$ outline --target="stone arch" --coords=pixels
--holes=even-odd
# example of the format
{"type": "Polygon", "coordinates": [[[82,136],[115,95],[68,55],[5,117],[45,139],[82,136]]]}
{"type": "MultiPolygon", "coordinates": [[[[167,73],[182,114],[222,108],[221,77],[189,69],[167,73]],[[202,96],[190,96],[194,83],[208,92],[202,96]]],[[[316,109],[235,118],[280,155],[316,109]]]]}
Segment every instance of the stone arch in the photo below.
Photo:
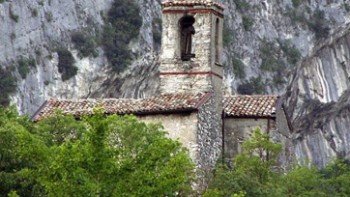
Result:
{"type": "Polygon", "coordinates": [[[182,17],[179,22],[180,30],[180,43],[181,55],[181,59],[184,61],[188,61],[192,58],[196,56],[192,52],[192,37],[195,33],[195,28],[194,30],[193,24],[195,23],[195,19],[194,17],[189,15],[186,15],[182,17]]]}

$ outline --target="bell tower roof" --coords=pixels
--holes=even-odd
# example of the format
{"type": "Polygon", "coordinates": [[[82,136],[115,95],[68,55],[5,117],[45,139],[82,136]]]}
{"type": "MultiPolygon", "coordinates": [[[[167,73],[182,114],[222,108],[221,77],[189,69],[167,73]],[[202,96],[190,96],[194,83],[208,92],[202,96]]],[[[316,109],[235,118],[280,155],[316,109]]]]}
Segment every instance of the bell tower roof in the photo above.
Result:
{"type": "Polygon", "coordinates": [[[223,10],[223,7],[219,4],[215,2],[212,0],[164,0],[162,3],[163,8],[167,7],[178,6],[190,7],[197,6],[202,6],[209,7],[214,6],[222,10],[223,10]]]}

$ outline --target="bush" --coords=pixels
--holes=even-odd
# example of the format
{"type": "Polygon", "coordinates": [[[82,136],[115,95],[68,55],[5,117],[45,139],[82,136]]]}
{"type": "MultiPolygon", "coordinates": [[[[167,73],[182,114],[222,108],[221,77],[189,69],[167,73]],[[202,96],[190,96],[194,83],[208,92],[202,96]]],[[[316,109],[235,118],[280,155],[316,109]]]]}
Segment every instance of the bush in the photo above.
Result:
{"type": "Polygon", "coordinates": [[[290,18],[293,25],[296,25],[296,23],[300,23],[304,25],[306,25],[308,21],[308,19],[306,19],[305,15],[303,10],[297,9],[291,9],[289,10],[284,14],[290,18]]]}
{"type": "Polygon", "coordinates": [[[230,29],[229,28],[226,24],[227,23],[224,23],[223,30],[223,43],[224,47],[225,47],[229,46],[232,42],[234,37],[234,32],[230,29]]]}
{"type": "Polygon", "coordinates": [[[23,79],[25,79],[27,75],[30,71],[31,69],[36,67],[36,63],[35,59],[31,57],[30,58],[26,58],[22,57],[18,60],[17,65],[18,63],[18,71],[22,78],[23,79]]]}
{"type": "Polygon", "coordinates": [[[292,0],[292,2],[294,7],[298,7],[302,2],[302,0],[292,0]]]}
{"type": "Polygon", "coordinates": [[[289,63],[294,65],[300,60],[301,56],[300,52],[299,51],[296,47],[291,44],[290,40],[286,40],[288,41],[280,42],[280,44],[281,48],[287,58],[287,60],[289,63]]]}
{"type": "Polygon", "coordinates": [[[17,85],[16,84],[16,80],[15,78],[9,70],[2,69],[0,65],[0,93],[1,91],[0,98],[0,106],[5,106],[9,105],[10,101],[10,97],[9,99],[10,94],[14,93],[16,89],[17,85]]]}
{"type": "Polygon", "coordinates": [[[237,10],[241,11],[242,12],[246,11],[250,9],[250,4],[244,0],[234,0],[234,2],[236,5],[237,10]]]}
{"type": "Polygon", "coordinates": [[[273,72],[279,70],[282,65],[283,67],[283,62],[279,60],[279,58],[275,55],[278,54],[279,49],[275,46],[275,42],[270,42],[266,40],[263,40],[260,45],[260,50],[262,59],[262,63],[260,66],[260,68],[264,71],[273,72]]]}
{"type": "Polygon", "coordinates": [[[97,48],[97,44],[96,37],[84,34],[85,33],[79,32],[74,32],[76,33],[72,33],[71,37],[72,41],[73,42],[75,47],[79,52],[79,56],[82,57],[89,57],[87,56],[97,57],[98,55],[98,53],[96,49],[97,48]]]}
{"type": "Polygon", "coordinates": [[[10,7],[9,11],[9,15],[11,19],[17,23],[19,20],[19,16],[13,12],[12,8],[10,7]]]}
{"type": "Polygon", "coordinates": [[[35,8],[34,7],[31,11],[32,18],[33,17],[37,17],[38,15],[38,10],[35,8]]]}
{"type": "Polygon", "coordinates": [[[53,16],[52,12],[45,12],[45,17],[48,22],[51,22],[53,20],[53,16]]]}
{"type": "Polygon", "coordinates": [[[240,94],[245,95],[260,94],[264,94],[265,92],[265,85],[262,81],[261,75],[257,77],[253,77],[248,80],[250,81],[246,81],[239,85],[237,89],[237,92],[240,94]]]}
{"type": "Polygon", "coordinates": [[[77,74],[78,69],[75,65],[74,67],[75,62],[74,58],[70,51],[68,49],[62,48],[60,48],[56,51],[58,55],[58,70],[61,75],[62,80],[65,81],[73,77],[77,74]]]}
{"type": "Polygon", "coordinates": [[[251,29],[252,25],[253,27],[254,22],[252,18],[245,16],[243,16],[242,21],[243,26],[246,31],[252,30],[251,29]]]}
{"type": "Polygon", "coordinates": [[[132,0],[115,0],[113,3],[111,8],[108,13],[107,22],[103,30],[102,40],[102,44],[106,55],[114,71],[121,72],[132,62],[133,56],[131,52],[128,48],[128,45],[130,41],[138,36],[142,21],[139,15],[139,8],[137,4],[132,0]]]}
{"type": "Polygon", "coordinates": [[[232,60],[233,72],[235,75],[236,76],[240,79],[241,79],[245,78],[246,74],[245,73],[244,64],[241,60],[237,58],[233,58],[232,60]]]}
{"type": "Polygon", "coordinates": [[[325,16],[323,11],[319,10],[317,10],[312,17],[307,23],[309,27],[315,34],[316,39],[320,39],[328,37],[330,30],[330,29],[327,25],[327,21],[325,20],[325,16]]]}

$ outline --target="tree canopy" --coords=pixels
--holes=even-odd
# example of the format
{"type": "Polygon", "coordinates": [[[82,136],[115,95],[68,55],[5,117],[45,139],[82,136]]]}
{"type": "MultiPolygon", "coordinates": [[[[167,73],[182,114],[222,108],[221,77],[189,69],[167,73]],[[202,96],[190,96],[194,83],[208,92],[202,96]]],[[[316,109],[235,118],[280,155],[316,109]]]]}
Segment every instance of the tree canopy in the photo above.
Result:
{"type": "Polygon", "coordinates": [[[296,165],[285,171],[279,169],[277,163],[278,154],[281,149],[281,145],[271,141],[269,135],[261,133],[260,129],[256,129],[251,138],[243,143],[243,152],[235,157],[234,164],[232,168],[222,163],[218,164],[213,180],[209,185],[209,189],[205,192],[204,197],[297,197],[319,197],[334,196],[339,197],[344,196],[350,196],[350,167],[349,162],[342,160],[337,160],[327,166],[323,169],[319,169],[315,167],[296,165]]]}
{"type": "Polygon", "coordinates": [[[33,123],[26,117],[19,117],[14,108],[2,109],[0,111],[0,196],[52,196],[56,197],[71,196],[116,196],[120,197],[127,196],[188,196],[191,192],[191,184],[194,166],[186,151],[178,141],[172,140],[166,137],[166,133],[159,124],[147,124],[140,122],[133,116],[123,116],[111,115],[106,117],[100,110],[95,111],[94,115],[83,117],[80,121],[76,121],[73,117],[59,113],[38,123],[33,123]]]}

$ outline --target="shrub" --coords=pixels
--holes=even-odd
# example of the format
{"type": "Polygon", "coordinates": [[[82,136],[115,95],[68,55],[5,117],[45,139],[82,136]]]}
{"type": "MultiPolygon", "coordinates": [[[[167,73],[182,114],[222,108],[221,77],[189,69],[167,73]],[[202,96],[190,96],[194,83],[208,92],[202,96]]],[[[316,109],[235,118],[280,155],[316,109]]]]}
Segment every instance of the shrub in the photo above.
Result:
{"type": "Polygon", "coordinates": [[[233,58],[232,61],[233,71],[235,75],[236,76],[240,79],[241,79],[245,78],[246,74],[245,73],[244,64],[241,60],[237,58],[233,58]]]}
{"type": "Polygon", "coordinates": [[[270,42],[266,40],[262,40],[261,44],[260,45],[260,50],[262,59],[262,63],[260,67],[263,71],[273,72],[280,69],[278,68],[283,65],[283,62],[279,60],[279,59],[277,56],[278,52],[278,48],[275,46],[275,42],[270,42]]]}
{"type": "Polygon", "coordinates": [[[284,78],[287,76],[283,75],[283,73],[278,72],[278,74],[274,75],[272,81],[273,87],[279,87],[285,84],[286,83],[287,83],[286,79],[284,78]]]}
{"type": "Polygon", "coordinates": [[[298,7],[302,2],[302,0],[292,0],[292,3],[294,7],[298,7]]]}
{"type": "Polygon", "coordinates": [[[37,17],[38,15],[38,10],[35,8],[34,7],[31,11],[32,18],[33,17],[37,17]]]}
{"type": "Polygon", "coordinates": [[[48,22],[51,22],[53,20],[53,16],[52,12],[45,12],[45,17],[48,22]]]}
{"type": "Polygon", "coordinates": [[[74,32],[76,33],[72,33],[71,37],[72,41],[73,42],[75,47],[79,52],[79,56],[82,57],[86,57],[90,56],[97,57],[98,55],[98,53],[96,49],[97,48],[97,44],[96,37],[84,34],[85,33],[79,32],[74,32]]]}
{"type": "Polygon", "coordinates": [[[10,94],[14,93],[16,89],[17,85],[16,84],[16,78],[12,75],[11,71],[3,69],[0,65],[0,93],[1,91],[0,98],[0,104],[1,106],[5,106],[9,105],[10,101],[10,97],[9,99],[10,94]]]}
{"type": "Polygon", "coordinates": [[[312,17],[307,23],[309,27],[315,34],[316,39],[326,38],[329,35],[330,29],[327,25],[327,21],[325,19],[325,15],[323,11],[319,10],[317,10],[312,17]]]}
{"type": "Polygon", "coordinates": [[[279,67],[282,63],[283,65],[283,62],[279,62],[277,58],[273,57],[269,57],[267,58],[263,58],[262,61],[262,65],[261,63],[260,68],[264,71],[273,72],[277,70],[278,70],[279,67]]]}
{"type": "Polygon", "coordinates": [[[74,65],[75,61],[73,56],[69,50],[64,48],[60,48],[57,50],[58,58],[58,70],[61,75],[62,80],[65,81],[73,77],[77,74],[78,68],[75,66],[74,65]]]}
{"type": "Polygon", "coordinates": [[[30,71],[31,69],[36,67],[36,63],[35,59],[31,57],[30,58],[26,58],[22,57],[18,60],[17,65],[18,63],[18,71],[22,78],[23,79],[25,79],[27,75],[30,71]]]}
{"type": "Polygon", "coordinates": [[[232,42],[234,38],[235,34],[226,24],[227,23],[224,23],[223,30],[223,46],[225,47],[229,46],[232,42]]]}
{"type": "Polygon", "coordinates": [[[130,41],[138,36],[142,21],[139,15],[139,8],[137,4],[132,0],[115,0],[112,5],[111,9],[109,10],[107,19],[107,23],[103,29],[102,42],[103,47],[106,55],[114,71],[121,72],[132,62],[133,56],[131,52],[128,48],[128,45],[130,41]]]}
{"type": "Polygon", "coordinates": [[[16,35],[13,31],[10,35],[10,38],[12,41],[16,39],[16,35]]]}
{"type": "Polygon", "coordinates": [[[291,64],[295,65],[299,60],[301,57],[301,55],[299,51],[295,46],[291,44],[290,40],[286,40],[288,41],[280,42],[279,41],[282,50],[287,58],[287,61],[291,64]]]}
{"type": "Polygon", "coordinates": [[[247,31],[251,30],[251,26],[252,27],[254,23],[253,19],[247,16],[243,16],[242,21],[243,26],[246,31],[247,31]]]}
{"type": "Polygon", "coordinates": [[[305,16],[304,11],[300,12],[298,12],[302,10],[294,9],[290,9],[289,11],[284,14],[290,18],[293,25],[297,24],[295,23],[300,23],[306,25],[308,21],[305,16]]]}
{"type": "Polygon", "coordinates": [[[236,5],[237,10],[241,11],[242,12],[246,11],[250,9],[250,4],[244,0],[234,0],[234,2],[236,5]]]}
{"type": "Polygon", "coordinates": [[[262,80],[261,76],[257,76],[259,77],[253,77],[248,80],[250,81],[246,81],[239,85],[237,89],[237,92],[240,94],[246,95],[259,94],[264,94],[265,92],[265,85],[262,80]]]}
{"type": "Polygon", "coordinates": [[[347,2],[343,2],[345,3],[343,4],[346,11],[349,12],[350,12],[350,4],[347,3],[347,2]]]}
{"type": "Polygon", "coordinates": [[[10,7],[9,11],[9,15],[11,19],[17,23],[19,20],[19,16],[13,12],[12,8],[10,7]]]}

